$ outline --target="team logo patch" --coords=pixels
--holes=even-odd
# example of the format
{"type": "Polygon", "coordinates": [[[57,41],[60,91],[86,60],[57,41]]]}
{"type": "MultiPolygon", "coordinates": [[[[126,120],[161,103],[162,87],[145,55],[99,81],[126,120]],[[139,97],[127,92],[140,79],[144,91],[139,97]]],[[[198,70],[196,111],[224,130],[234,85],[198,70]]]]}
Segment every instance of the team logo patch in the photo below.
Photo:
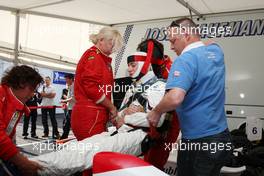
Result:
{"type": "Polygon", "coordinates": [[[215,59],[216,58],[216,54],[213,52],[207,52],[207,58],[210,59],[215,59]]]}
{"type": "Polygon", "coordinates": [[[179,77],[180,76],[180,72],[178,71],[174,71],[174,75],[175,77],[179,77]]]}
{"type": "Polygon", "coordinates": [[[93,56],[90,56],[89,58],[88,56],[88,60],[92,60],[96,57],[93,56]]]}
{"type": "Polygon", "coordinates": [[[15,127],[16,124],[19,119],[20,114],[17,110],[13,115],[6,129],[6,133],[9,135],[10,135],[15,127]]]}

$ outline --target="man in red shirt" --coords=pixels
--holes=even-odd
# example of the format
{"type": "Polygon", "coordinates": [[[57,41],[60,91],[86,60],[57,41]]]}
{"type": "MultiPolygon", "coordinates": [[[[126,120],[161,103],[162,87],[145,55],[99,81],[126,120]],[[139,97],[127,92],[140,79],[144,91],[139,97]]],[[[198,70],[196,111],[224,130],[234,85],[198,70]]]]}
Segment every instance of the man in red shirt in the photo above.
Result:
{"type": "Polygon", "coordinates": [[[36,175],[38,169],[42,167],[38,164],[29,160],[19,152],[12,140],[14,136],[16,130],[15,129],[21,117],[24,113],[28,114],[30,111],[24,103],[28,100],[34,95],[34,91],[43,80],[37,71],[30,67],[25,65],[15,66],[10,70],[6,72],[1,81],[0,90],[0,175],[5,175],[8,167],[10,172],[17,172],[21,175],[36,175]]]}

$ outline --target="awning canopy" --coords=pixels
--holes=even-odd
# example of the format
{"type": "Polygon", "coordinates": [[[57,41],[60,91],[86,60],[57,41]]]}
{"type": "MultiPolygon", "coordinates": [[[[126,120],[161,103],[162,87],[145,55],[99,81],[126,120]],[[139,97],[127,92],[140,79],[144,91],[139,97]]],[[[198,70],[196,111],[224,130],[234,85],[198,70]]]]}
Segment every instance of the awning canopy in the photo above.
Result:
{"type": "Polygon", "coordinates": [[[214,0],[162,0],[119,0],[26,0],[12,1],[0,0],[0,9],[13,10],[13,11],[18,10],[25,13],[37,14],[47,16],[60,17],[75,20],[85,21],[100,24],[109,25],[139,21],[185,16],[191,15],[189,9],[191,9],[193,15],[200,15],[216,13],[240,11],[256,9],[264,9],[264,0],[220,0],[222,1],[214,0]]]}
{"type": "MultiPolygon", "coordinates": [[[[203,17],[204,15],[252,10],[264,10],[264,0],[220,0],[164,0],[125,0],[21,0],[17,1],[11,0],[0,0],[0,10],[5,10],[13,12],[16,14],[29,14],[49,17],[102,25],[115,25],[125,23],[131,23],[143,21],[163,19],[173,18],[185,16],[190,16],[203,17]]],[[[55,67],[55,64],[61,64],[62,69],[74,70],[77,60],[69,57],[63,57],[60,53],[65,54],[64,52],[53,54],[52,51],[45,51],[40,47],[40,49],[34,48],[26,48],[27,45],[21,47],[21,40],[19,35],[20,25],[19,19],[24,15],[17,16],[12,30],[12,34],[14,30],[14,44],[0,41],[0,57],[2,59],[16,63],[24,63],[40,65],[46,67],[55,67]]],[[[81,38],[79,34],[77,38],[81,38]]]]}

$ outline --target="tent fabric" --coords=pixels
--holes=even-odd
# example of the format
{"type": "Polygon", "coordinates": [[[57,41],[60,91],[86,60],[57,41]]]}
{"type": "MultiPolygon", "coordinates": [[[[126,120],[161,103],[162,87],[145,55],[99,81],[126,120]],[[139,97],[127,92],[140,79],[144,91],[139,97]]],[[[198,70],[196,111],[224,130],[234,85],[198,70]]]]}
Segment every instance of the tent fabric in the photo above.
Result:
{"type": "Polygon", "coordinates": [[[264,9],[264,0],[235,0],[231,1],[227,0],[218,1],[214,0],[166,0],[166,2],[158,0],[135,0],[131,1],[125,0],[84,0],[28,0],[12,1],[0,0],[0,6],[4,9],[14,10],[19,9],[23,12],[27,12],[39,14],[46,14],[82,20],[106,25],[139,21],[185,16],[189,16],[189,10],[180,3],[178,2],[181,1],[196,10],[201,14],[206,14],[228,12],[258,9],[264,9]]]}

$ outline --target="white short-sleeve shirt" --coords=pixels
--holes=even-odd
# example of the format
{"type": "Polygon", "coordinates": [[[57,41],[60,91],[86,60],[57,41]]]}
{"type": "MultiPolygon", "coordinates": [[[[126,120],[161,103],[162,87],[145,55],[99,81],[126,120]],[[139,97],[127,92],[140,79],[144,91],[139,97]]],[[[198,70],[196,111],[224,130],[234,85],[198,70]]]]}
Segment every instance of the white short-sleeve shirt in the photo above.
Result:
{"type": "MultiPolygon", "coordinates": [[[[55,105],[54,100],[54,98],[50,98],[44,97],[42,99],[42,106],[54,106],[55,105]]],[[[55,93],[55,90],[53,86],[51,85],[47,86],[44,86],[43,91],[46,93],[55,93]]]]}

